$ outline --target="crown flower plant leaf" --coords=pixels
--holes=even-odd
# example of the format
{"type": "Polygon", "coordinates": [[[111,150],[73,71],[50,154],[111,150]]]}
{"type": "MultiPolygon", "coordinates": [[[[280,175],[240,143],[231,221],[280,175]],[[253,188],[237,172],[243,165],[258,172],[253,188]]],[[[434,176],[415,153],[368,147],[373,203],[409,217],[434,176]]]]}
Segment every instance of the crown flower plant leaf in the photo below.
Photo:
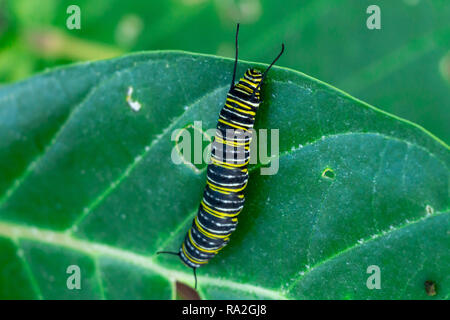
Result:
{"type": "MultiPolygon", "coordinates": [[[[170,256],[155,255],[157,251],[177,249],[195,217],[205,184],[206,170],[172,162],[171,157],[175,142],[170,139],[174,130],[187,127],[196,121],[202,121],[204,128],[214,128],[232,79],[233,59],[179,51],[157,51],[132,54],[113,59],[59,67],[0,88],[0,299],[171,299],[176,297],[176,281],[194,286],[191,270],[170,256]],[[67,290],[67,270],[70,265],[80,266],[82,290],[67,290]]],[[[292,69],[273,66],[261,89],[261,103],[255,129],[279,129],[279,171],[273,175],[260,175],[261,163],[249,165],[249,181],[246,191],[246,202],[230,244],[198,272],[198,293],[202,299],[448,299],[450,294],[448,235],[449,215],[449,147],[420,126],[380,110],[328,84],[292,69]],[[369,290],[366,284],[367,267],[377,265],[381,271],[381,290],[369,290]],[[424,288],[427,280],[434,285],[433,290],[424,288]]],[[[267,69],[265,64],[240,61],[236,71],[240,76],[249,68],[267,69]]]]}

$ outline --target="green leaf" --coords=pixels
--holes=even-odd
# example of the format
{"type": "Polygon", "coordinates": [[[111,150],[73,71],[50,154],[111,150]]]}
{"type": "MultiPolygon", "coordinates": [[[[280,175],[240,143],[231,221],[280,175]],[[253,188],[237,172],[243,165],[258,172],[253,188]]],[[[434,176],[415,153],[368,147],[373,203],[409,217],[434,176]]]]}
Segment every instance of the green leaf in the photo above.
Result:
{"type": "MultiPolygon", "coordinates": [[[[168,299],[174,297],[175,280],[193,285],[192,271],[173,256],[156,256],[158,250],[177,250],[196,213],[205,183],[205,170],[184,164],[176,165],[170,160],[175,143],[170,139],[174,130],[201,121],[203,130],[214,128],[230,83],[233,61],[211,56],[178,52],[156,52],[130,55],[122,58],[61,68],[0,89],[0,298],[44,298],[168,299]],[[67,290],[67,269],[69,265],[79,265],[81,272],[81,290],[67,290]],[[138,112],[130,108],[130,99],[142,106],[138,112]]],[[[348,299],[428,299],[424,286],[426,279],[436,282],[437,294],[431,298],[448,299],[450,284],[449,222],[449,147],[418,126],[380,111],[324,83],[293,70],[274,67],[263,87],[263,100],[255,128],[279,129],[280,154],[278,174],[260,175],[261,164],[252,165],[245,207],[230,244],[207,265],[198,270],[199,291],[202,298],[223,299],[240,298],[303,299],[325,298],[348,299]],[[381,289],[369,290],[366,285],[370,265],[380,266],[381,289]]],[[[241,62],[238,68],[239,76],[251,65],[264,69],[266,65],[241,62]]]]}

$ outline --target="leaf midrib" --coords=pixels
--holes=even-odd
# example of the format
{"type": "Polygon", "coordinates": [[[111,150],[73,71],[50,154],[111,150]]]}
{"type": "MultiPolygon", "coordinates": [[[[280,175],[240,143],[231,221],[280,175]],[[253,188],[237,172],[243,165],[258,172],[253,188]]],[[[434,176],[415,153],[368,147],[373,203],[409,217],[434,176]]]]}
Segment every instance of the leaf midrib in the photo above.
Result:
{"type": "MultiPolygon", "coordinates": [[[[156,262],[151,256],[147,256],[130,251],[103,244],[81,239],[73,236],[66,232],[60,232],[42,228],[32,227],[20,224],[5,222],[0,222],[0,235],[11,240],[16,244],[20,244],[20,240],[28,240],[67,248],[82,252],[88,256],[94,261],[99,257],[106,256],[133,264],[152,271],[172,282],[176,279],[188,283],[192,282],[192,274],[166,268],[156,262]]],[[[255,293],[274,299],[287,299],[283,295],[276,291],[248,284],[243,284],[228,280],[203,276],[198,276],[199,282],[214,284],[223,287],[227,287],[243,291],[255,293]]]]}
{"type": "MultiPolygon", "coordinates": [[[[73,236],[66,232],[59,232],[47,229],[33,227],[7,222],[0,222],[0,235],[9,239],[18,244],[23,240],[27,240],[59,246],[72,249],[87,254],[94,262],[98,257],[107,256],[139,266],[152,271],[172,282],[176,279],[188,283],[192,281],[192,275],[187,273],[164,267],[154,261],[152,257],[143,255],[126,250],[99,243],[83,240],[73,236]]],[[[287,295],[292,287],[313,271],[339,256],[373,241],[385,238],[393,233],[402,231],[411,226],[424,221],[427,219],[450,213],[447,208],[446,210],[423,216],[416,220],[411,220],[404,224],[387,230],[371,236],[363,241],[359,241],[352,245],[321,261],[305,270],[303,274],[293,280],[287,289],[278,291],[273,289],[269,289],[249,284],[244,284],[233,281],[203,276],[198,277],[200,283],[206,283],[222,287],[226,287],[263,296],[274,299],[289,299],[287,295]]],[[[23,263],[28,263],[25,259],[23,263]]]]}

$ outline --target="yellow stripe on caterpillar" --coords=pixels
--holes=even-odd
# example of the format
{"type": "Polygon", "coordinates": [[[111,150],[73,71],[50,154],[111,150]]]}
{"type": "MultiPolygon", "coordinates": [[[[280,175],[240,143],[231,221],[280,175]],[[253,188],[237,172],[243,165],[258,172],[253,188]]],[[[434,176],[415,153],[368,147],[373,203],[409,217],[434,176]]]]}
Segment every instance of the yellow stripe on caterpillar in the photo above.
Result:
{"type": "Polygon", "coordinates": [[[217,215],[218,217],[223,218],[230,217],[234,217],[240,214],[241,210],[240,210],[236,213],[231,214],[225,213],[211,209],[210,207],[205,204],[203,200],[202,199],[201,204],[205,210],[206,211],[209,213],[213,213],[217,215]]]}
{"type": "Polygon", "coordinates": [[[226,107],[231,108],[237,110],[239,112],[245,113],[246,114],[255,115],[257,114],[253,111],[248,111],[240,109],[241,108],[234,107],[226,103],[225,102],[225,106],[228,106],[226,107]]]}
{"type": "Polygon", "coordinates": [[[236,87],[241,89],[249,93],[253,93],[254,90],[251,89],[246,86],[245,86],[241,84],[237,84],[236,87]]]}
{"type": "Polygon", "coordinates": [[[221,137],[217,135],[216,134],[215,139],[219,139],[224,142],[221,143],[230,145],[230,143],[233,143],[233,146],[237,146],[235,147],[242,146],[249,146],[251,142],[252,139],[250,139],[246,142],[243,143],[234,141],[235,140],[228,140],[224,139],[221,137]]]}
{"type": "Polygon", "coordinates": [[[236,103],[236,104],[249,110],[253,110],[252,109],[251,107],[246,105],[243,103],[232,98],[228,97],[226,100],[226,102],[230,101],[236,103]]]}
{"type": "Polygon", "coordinates": [[[199,261],[193,258],[189,255],[185,249],[185,246],[183,242],[182,246],[182,250],[185,256],[192,262],[198,264],[205,264],[209,262],[207,261],[199,261]]]}
{"type": "Polygon", "coordinates": [[[232,168],[239,168],[245,166],[247,166],[249,162],[249,160],[248,160],[242,164],[231,164],[223,162],[220,161],[215,158],[211,157],[211,161],[215,163],[216,164],[220,165],[224,165],[228,166],[232,168]]]}
{"type": "Polygon", "coordinates": [[[222,239],[226,238],[230,236],[230,234],[224,235],[216,235],[211,233],[207,231],[202,227],[200,225],[198,221],[198,217],[197,216],[194,220],[195,223],[199,231],[206,236],[213,239],[222,239]]]}
{"type": "Polygon", "coordinates": [[[235,128],[238,129],[242,129],[240,130],[246,131],[249,129],[244,127],[243,127],[233,124],[222,119],[219,119],[219,123],[220,122],[235,128]]]}
{"type": "Polygon", "coordinates": [[[188,233],[189,238],[190,242],[194,247],[200,251],[207,253],[218,253],[221,248],[214,250],[210,250],[199,247],[195,242],[192,237],[191,232],[191,228],[188,233]]]}
{"type": "Polygon", "coordinates": [[[250,85],[255,88],[257,87],[257,84],[248,80],[244,78],[242,78],[239,80],[249,84],[250,85]]]}
{"type": "Polygon", "coordinates": [[[228,192],[236,193],[241,191],[245,189],[247,185],[247,182],[245,183],[243,187],[237,189],[233,189],[221,187],[211,184],[208,180],[207,183],[210,187],[212,186],[217,189],[225,191],[230,191],[228,192]]]}

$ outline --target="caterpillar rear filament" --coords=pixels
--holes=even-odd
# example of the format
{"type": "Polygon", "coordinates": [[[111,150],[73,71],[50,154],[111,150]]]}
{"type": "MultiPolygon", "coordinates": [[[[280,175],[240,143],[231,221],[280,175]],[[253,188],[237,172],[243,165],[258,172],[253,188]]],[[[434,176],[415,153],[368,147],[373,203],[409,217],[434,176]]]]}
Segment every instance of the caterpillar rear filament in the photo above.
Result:
{"type": "Polygon", "coordinates": [[[235,80],[238,57],[238,40],[239,24],[237,24],[235,46],[236,44],[235,58],[232,81],[225,104],[220,113],[215,136],[211,151],[211,162],[207,168],[207,178],[205,190],[197,214],[178,252],[161,251],[157,253],[173,254],[179,256],[183,263],[193,269],[195,280],[195,287],[197,286],[196,269],[205,264],[212,258],[224,247],[229,243],[231,233],[236,229],[238,221],[237,217],[244,207],[244,191],[248,181],[248,166],[250,155],[251,132],[260,103],[260,87],[273,64],[279,59],[285,49],[283,44],[281,51],[264,73],[252,68],[247,70],[236,85],[235,80]]]}

